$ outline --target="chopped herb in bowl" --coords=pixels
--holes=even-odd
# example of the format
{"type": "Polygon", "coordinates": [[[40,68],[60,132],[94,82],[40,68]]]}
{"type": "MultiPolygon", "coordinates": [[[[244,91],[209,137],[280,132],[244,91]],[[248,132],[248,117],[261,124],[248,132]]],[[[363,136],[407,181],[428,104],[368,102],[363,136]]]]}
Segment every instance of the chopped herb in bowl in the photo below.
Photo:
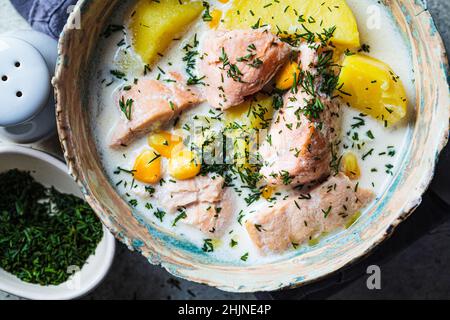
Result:
{"type": "Polygon", "coordinates": [[[95,251],[103,236],[102,224],[85,201],[75,196],[61,193],[53,188],[47,188],[34,180],[30,173],[17,170],[11,170],[0,174],[0,268],[16,276],[23,281],[30,283],[42,285],[58,285],[68,280],[71,275],[69,271],[75,266],[82,268],[86,261],[95,251]]]}

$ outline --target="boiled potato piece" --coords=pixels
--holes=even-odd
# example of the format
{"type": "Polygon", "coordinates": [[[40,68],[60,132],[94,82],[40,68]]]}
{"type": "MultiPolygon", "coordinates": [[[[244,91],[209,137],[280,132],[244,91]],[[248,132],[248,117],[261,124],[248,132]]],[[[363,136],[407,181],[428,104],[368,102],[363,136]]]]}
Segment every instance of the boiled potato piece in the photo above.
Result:
{"type": "Polygon", "coordinates": [[[227,128],[226,134],[233,142],[234,161],[236,165],[249,168],[251,163],[250,155],[255,154],[257,147],[258,138],[260,139],[264,138],[264,132],[257,132],[256,130],[268,129],[270,125],[274,112],[274,108],[273,97],[265,94],[260,93],[243,103],[228,110],[226,114],[227,128]]]}
{"type": "Polygon", "coordinates": [[[235,0],[232,5],[231,9],[226,13],[224,24],[225,28],[230,29],[248,28],[254,26],[271,25],[273,32],[286,32],[289,34],[297,33],[301,34],[305,33],[302,23],[309,31],[317,33],[322,33],[324,28],[328,29],[336,26],[333,41],[338,44],[348,47],[360,47],[359,33],[356,20],[351,10],[348,6],[345,0],[285,0],[273,1],[235,0]]]}
{"type": "Polygon", "coordinates": [[[356,54],[345,58],[339,78],[339,88],[342,98],[353,107],[383,122],[386,126],[395,124],[406,116],[408,103],[404,86],[399,78],[388,65],[378,60],[365,55],[356,54]]]}
{"type": "Polygon", "coordinates": [[[133,44],[137,53],[141,56],[144,63],[150,64],[154,63],[158,56],[158,53],[163,54],[173,40],[185,30],[187,26],[199,16],[203,10],[203,6],[201,1],[175,0],[161,0],[157,1],[149,0],[140,0],[134,9],[130,25],[133,37],[133,44]]]}
{"type": "Polygon", "coordinates": [[[361,177],[361,173],[360,169],[356,155],[351,152],[346,152],[343,156],[341,163],[341,171],[352,180],[356,180],[360,178],[361,177]]]}
{"type": "Polygon", "coordinates": [[[250,129],[266,129],[270,124],[274,111],[273,101],[273,97],[265,94],[261,93],[249,99],[240,105],[234,107],[228,110],[226,114],[226,119],[229,123],[235,121],[246,127],[250,129]]]}

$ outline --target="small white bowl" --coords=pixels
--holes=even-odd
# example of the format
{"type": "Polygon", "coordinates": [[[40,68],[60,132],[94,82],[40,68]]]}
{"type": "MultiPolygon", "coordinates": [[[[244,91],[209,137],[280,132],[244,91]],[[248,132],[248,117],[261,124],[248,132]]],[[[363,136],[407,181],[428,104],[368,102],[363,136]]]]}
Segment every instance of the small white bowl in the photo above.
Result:
{"type": "MultiPolygon", "coordinates": [[[[6,272],[0,268],[0,290],[4,291],[17,296],[29,299],[44,300],[58,300],[73,299],[84,295],[96,287],[103,279],[106,275],[113,261],[115,250],[115,240],[106,227],[103,227],[104,235],[96,250],[94,255],[90,256],[81,270],[77,272],[66,282],[57,286],[44,286],[25,283],[14,276],[6,272]]],[[[69,174],[66,165],[61,161],[46,153],[29,148],[17,146],[0,146],[0,172],[4,172],[11,169],[17,169],[25,171],[30,171],[33,177],[39,182],[46,186],[53,186],[60,191],[82,197],[80,189],[69,174]]]]}

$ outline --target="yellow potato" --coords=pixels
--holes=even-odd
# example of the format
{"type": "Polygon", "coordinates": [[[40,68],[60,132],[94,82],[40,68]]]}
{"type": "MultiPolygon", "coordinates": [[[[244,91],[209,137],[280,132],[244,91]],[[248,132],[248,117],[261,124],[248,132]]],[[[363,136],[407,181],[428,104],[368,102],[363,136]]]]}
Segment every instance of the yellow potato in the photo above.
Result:
{"type": "Polygon", "coordinates": [[[345,58],[339,80],[340,93],[344,100],[354,108],[383,122],[386,126],[395,124],[406,116],[408,103],[404,86],[398,77],[388,65],[380,61],[365,55],[356,54],[345,58]]]}
{"type": "Polygon", "coordinates": [[[231,122],[235,121],[242,125],[247,127],[247,129],[265,129],[269,127],[274,111],[273,101],[273,97],[261,93],[249,99],[240,105],[233,107],[227,111],[226,116],[227,122],[231,122]]]}
{"type": "Polygon", "coordinates": [[[133,15],[130,23],[130,27],[133,37],[133,44],[136,51],[142,58],[145,63],[150,64],[154,63],[159,54],[163,54],[174,38],[178,36],[187,29],[185,27],[195,20],[200,15],[203,10],[203,6],[201,1],[177,0],[159,0],[158,2],[151,0],[140,0],[133,11],[133,15]]]}
{"type": "Polygon", "coordinates": [[[264,139],[264,133],[259,130],[268,130],[274,113],[273,97],[260,93],[243,103],[228,110],[225,117],[228,124],[226,134],[233,142],[234,161],[236,166],[242,166],[246,168],[251,168],[250,164],[256,154],[258,139],[264,139]]]}
{"type": "Polygon", "coordinates": [[[343,155],[342,162],[342,167],[341,169],[343,173],[351,179],[354,180],[359,179],[361,175],[361,173],[360,169],[356,155],[350,152],[348,152],[343,155]]]}
{"type": "Polygon", "coordinates": [[[137,157],[133,168],[134,172],[134,178],[139,181],[145,183],[151,184],[155,184],[159,182],[161,178],[161,156],[157,153],[155,151],[145,150],[137,157]]]}
{"type": "Polygon", "coordinates": [[[193,152],[187,149],[181,149],[173,154],[169,161],[169,165],[168,170],[170,175],[174,178],[180,180],[185,180],[190,179],[196,176],[200,173],[201,165],[199,157],[193,152]]]}
{"type": "Polygon", "coordinates": [[[224,23],[225,28],[230,29],[248,28],[254,26],[271,25],[273,32],[279,32],[287,34],[292,34],[296,33],[301,34],[305,33],[302,23],[310,32],[322,33],[324,28],[329,29],[336,26],[334,34],[333,41],[337,44],[347,47],[360,47],[359,33],[355,17],[345,0],[290,0],[268,1],[242,0],[235,0],[226,15],[224,23]]]}
{"type": "Polygon", "coordinates": [[[165,158],[171,158],[173,151],[182,146],[182,142],[183,140],[180,136],[174,135],[168,132],[158,132],[150,134],[147,139],[149,145],[165,158]]]}

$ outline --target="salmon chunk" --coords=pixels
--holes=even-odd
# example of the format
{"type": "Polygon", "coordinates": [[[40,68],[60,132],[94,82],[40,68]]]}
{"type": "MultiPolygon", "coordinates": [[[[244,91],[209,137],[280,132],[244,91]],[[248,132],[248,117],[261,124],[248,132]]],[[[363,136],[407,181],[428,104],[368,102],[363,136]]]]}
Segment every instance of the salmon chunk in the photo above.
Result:
{"type": "Polygon", "coordinates": [[[299,245],[324,233],[330,232],[347,224],[359,210],[368,204],[375,197],[372,191],[360,188],[346,176],[340,173],[316,188],[309,193],[286,199],[277,203],[273,207],[264,209],[251,216],[244,224],[253,243],[264,252],[282,252],[292,246],[299,245]]]}
{"type": "Polygon", "coordinates": [[[316,44],[302,43],[299,48],[298,62],[301,70],[301,76],[299,83],[284,96],[284,105],[274,119],[266,140],[261,145],[259,152],[264,162],[260,172],[268,184],[277,185],[294,185],[315,184],[327,178],[331,173],[332,166],[336,166],[333,151],[335,151],[341,125],[340,116],[340,104],[337,99],[333,99],[322,93],[319,89],[321,82],[325,81],[318,72],[319,56],[327,49],[321,47],[316,44]]]}
{"type": "Polygon", "coordinates": [[[318,62],[319,56],[319,51],[323,50],[323,48],[318,48],[318,44],[312,44],[304,42],[299,47],[299,52],[298,61],[297,61],[301,67],[301,69],[305,72],[307,71],[313,74],[317,74],[317,70],[316,67],[318,62]]]}
{"type": "Polygon", "coordinates": [[[184,223],[196,227],[206,234],[220,235],[229,224],[232,218],[233,210],[232,193],[224,188],[224,180],[221,176],[211,175],[206,176],[198,176],[193,179],[173,182],[167,182],[158,192],[156,197],[160,200],[161,205],[170,213],[175,213],[178,211],[182,211],[186,213],[186,218],[181,221],[184,223]]]}
{"type": "Polygon", "coordinates": [[[339,120],[339,105],[328,98],[320,96],[313,99],[305,92],[299,91],[295,93],[288,92],[284,99],[284,105],[273,121],[268,134],[259,151],[263,164],[260,172],[269,185],[292,185],[307,184],[318,182],[329,176],[331,171],[330,164],[332,160],[332,148],[338,136],[339,120]],[[323,110],[314,115],[309,110],[311,101],[322,106],[323,110]]]}
{"type": "Polygon", "coordinates": [[[210,175],[206,176],[198,176],[192,179],[186,180],[179,180],[172,182],[168,182],[164,184],[159,193],[157,198],[160,198],[166,210],[170,213],[175,213],[180,208],[189,206],[200,202],[211,203],[220,202],[223,194],[224,179],[220,176],[214,175],[210,175]]]}
{"type": "Polygon", "coordinates": [[[233,213],[232,194],[229,190],[224,190],[221,199],[221,201],[213,203],[204,202],[200,202],[195,205],[192,205],[186,208],[187,219],[182,222],[196,227],[205,234],[216,236],[222,235],[231,222],[233,213]]]}
{"type": "Polygon", "coordinates": [[[117,104],[121,109],[122,118],[113,131],[110,145],[113,149],[127,146],[135,139],[146,134],[156,127],[168,122],[174,118],[182,111],[202,101],[197,93],[183,86],[180,81],[168,83],[148,78],[141,78],[136,85],[134,85],[128,90],[121,90],[117,97],[117,104]]]}
{"type": "Polygon", "coordinates": [[[244,98],[258,92],[268,83],[287,60],[291,51],[290,46],[281,41],[266,29],[253,30],[211,31],[206,34],[203,42],[202,59],[199,64],[200,72],[206,77],[205,97],[213,107],[224,110],[244,102],[244,98]]]}

